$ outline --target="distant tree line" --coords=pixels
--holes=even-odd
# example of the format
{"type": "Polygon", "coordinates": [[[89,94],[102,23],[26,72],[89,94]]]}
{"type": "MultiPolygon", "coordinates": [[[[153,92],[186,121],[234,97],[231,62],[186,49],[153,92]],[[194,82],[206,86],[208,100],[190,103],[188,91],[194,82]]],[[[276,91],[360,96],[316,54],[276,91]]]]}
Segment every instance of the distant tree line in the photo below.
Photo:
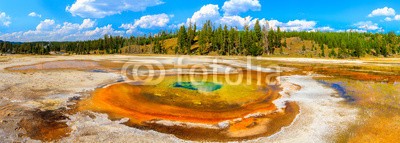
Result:
{"type": "MultiPolygon", "coordinates": [[[[394,32],[390,32],[386,34],[374,33],[360,33],[348,31],[349,32],[289,32],[285,33],[285,37],[299,37],[304,40],[313,40],[317,44],[321,46],[321,50],[325,50],[325,45],[327,48],[326,50],[330,50],[329,55],[331,57],[345,58],[348,57],[362,57],[366,55],[382,56],[386,57],[391,55],[395,55],[400,53],[399,37],[394,32]],[[335,47],[339,50],[334,50],[335,47]]],[[[324,54],[320,56],[325,56],[324,54]]]]}
{"type": "MultiPolygon", "coordinates": [[[[160,31],[159,33],[152,35],[136,36],[126,37],[105,35],[104,37],[97,40],[80,41],[72,42],[35,42],[15,43],[0,41],[0,53],[21,54],[37,54],[44,55],[52,52],[74,54],[107,54],[136,53],[166,54],[169,47],[166,47],[166,40],[174,38],[177,38],[176,42],[174,47],[170,47],[175,54],[198,55],[207,55],[211,54],[224,55],[253,55],[251,56],[282,54],[284,53],[284,49],[288,47],[286,41],[287,38],[298,37],[302,40],[308,40],[312,41],[311,51],[318,52],[320,57],[344,58],[355,57],[362,57],[366,55],[381,56],[388,57],[388,56],[400,54],[399,36],[393,32],[385,33],[359,33],[350,31],[340,32],[309,32],[283,31],[278,27],[275,29],[270,29],[268,23],[262,24],[257,20],[252,28],[246,24],[242,30],[224,25],[215,25],[210,21],[206,21],[200,30],[194,24],[190,23],[187,27],[183,24],[177,31],[173,32],[160,31]]],[[[300,50],[304,53],[309,48],[303,45],[300,50]]]]}
{"type": "MultiPolygon", "coordinates": [[[[395,55],[400,53],[400,37],[393,32],[390,32],[386,34],[380,33],[361,33],[349,31],[343,32],[308,32],[304,31],[300,32],[292,31],[287,32],[283,31],[278,27],[275,29],[269,29],[268,23],[261,27],[258,19],[252,29],[247,25],[245,25],[243,30],[236,29],[238,28],[219,25],[217,28],[209,20],[204,24],[202,29],[194,32],[194,36],[185,37],[191,29],[191,24],[186,30],[185,26],[181,26],[180,30],[177,33],[184,36],[178,36],[178,47],[177,54],[193,54],[206,55],[213,52],[222,55],[249,55],[256,56],[260,55],[283,54],[283,49],[287,47],[286,38],[298,37],[304,40],[310,40],[314,42],[311,48],[312,51],[320,51],[319,56],[322,57],[342,58],[355,57],[362,57],[366,55],[381,56],[388,57],[386,56],[395,55]],[[195,41],[190,37],[196,37],[197,35],[199,47],[189,48],[195,41]]],[[[302,51],[306,51],[306,48],[303,44],[302,51]]]]}
{"type": "Polygon", "coordinates": [[[17,43],[2,41],[0,41],[0,53],[5,54],[33,54],[44,55],[49,54],[52,52],[56,53],[77,54],[110,54],[133,53],[144,53],[140,50],[135,50],[131,48],[123,48],[131,45],[143,46],[148,45],[152,45],[153,49],[147,50],[153,53],[165,53],[165,50],[163,48],[163,42],[164,40],[176,37],[174,33],[166,33],[165,31],[161,31],[158,35],[140,36],[136,37],[134,36],[128,37],[116,36],[104,35],[104,37],[97,40],[78,41],[72,42],[31,42],[17,43]],[[131,50],[132,52],[128,51],[131,50]]]}

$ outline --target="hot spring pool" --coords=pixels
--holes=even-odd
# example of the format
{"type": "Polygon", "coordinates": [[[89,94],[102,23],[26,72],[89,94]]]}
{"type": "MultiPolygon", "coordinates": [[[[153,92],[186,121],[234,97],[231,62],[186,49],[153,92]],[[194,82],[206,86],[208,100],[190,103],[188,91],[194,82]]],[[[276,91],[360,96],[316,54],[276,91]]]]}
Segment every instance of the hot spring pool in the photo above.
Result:
{"type": "MultiPolygon", "coordinates": [[[[279,85],[258,85],[256,77],[255,72],[251,72],[250,77],[243,77],[252,81],[250,82],[243,81],[238,84],[231,84],[224,80],[226,75],[218,75],[205,78],[200,77],[192,79],[190,75],[181,75],[180,80],[177,80],[178,75],[168,76],[160,83],[156,85],[143,85],[124,83],[118,83],[96,90],[91,97],[78,103],[78,110],[82,111],[89,110],[108,114],[111,119],[129,118],[130,120],[126,124],[133,127],[137,127],[141,129],[149,129],[165,133],[172,134],[183,139],[201,141],[236,141],[270,135],[278,132],[281,128],[290,124],[299,112],[297,104],[288,102],[286,108],[279,110],[272,102],[279,98],[281,89],[279,85]]],[[[237,75],[232,74],[231,79],[238,78],[237,75]]]]}
{"type": "Polygon", "coordinates": [[[220,84],[212,82],[175,82],[172,86],[175,88],[182,88],[190,90],[200,91],[205,92],[212,92],[218,90],[222,88],[222,84],[220,84]]]}

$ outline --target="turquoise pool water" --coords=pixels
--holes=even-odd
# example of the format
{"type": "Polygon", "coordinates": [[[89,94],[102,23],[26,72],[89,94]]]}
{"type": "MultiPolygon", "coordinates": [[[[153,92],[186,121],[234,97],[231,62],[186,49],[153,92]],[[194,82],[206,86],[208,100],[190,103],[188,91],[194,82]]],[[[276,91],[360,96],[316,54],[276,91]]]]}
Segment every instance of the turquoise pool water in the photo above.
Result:
{"type": "Polygon", "coordinates": [[[207,92],[212,92],[218,90],[222,88],[222,84],[220,84],[212,82],[175,82],[173,85],[173,87],[178,88],[184,88],[184,89],[200,91],[207,92]]]}

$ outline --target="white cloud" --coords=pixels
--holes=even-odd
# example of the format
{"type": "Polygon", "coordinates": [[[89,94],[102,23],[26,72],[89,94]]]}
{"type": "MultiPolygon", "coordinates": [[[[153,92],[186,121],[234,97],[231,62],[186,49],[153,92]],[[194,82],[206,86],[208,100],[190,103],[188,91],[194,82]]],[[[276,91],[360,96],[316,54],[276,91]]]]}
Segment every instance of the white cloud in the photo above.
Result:
{"type": "Polygon", "coordinates": [[[329,32],[335,31],[335,29],[328,26],[324,26],[326,27],[319,27],[311,31],[316,31],[329,32]]]}
{"type": "Polygon", "coordinates": [[[394,16],[396,13],[394,9],[392,8],[385,7],[383,8],[379,8],[372,11],[368,16],[368,17],[383,16],[394,16]]]}
{"type": "Polygon", "coordinates": [[[50,30],[56,27],[55,22],[54,20],[50,19],[44,19],[46,20],[42,21],[37,25],[36,30],[39,31],[46,30],[50,30]]]}
{"type": "Polygon", "coordinates": [[[313,28],[316,26],[316,22],[315,21],[299,20],[292,20],[294,21],[290,21],[282,26],[282,29],[286,31],[302,31],[315,29],[313,28]]]}
{"type": "Polygon", "coordinates": [[[390,17],[387,17],[383,20],[387,21],[391,21],[394,20],[390,17]]]}
{"type": "Polygon", "coordinates": [[[236,27],[240,28],[250,24],[252,17],[248,16],[249,17],[243,17],[245,18],[238,16],[223,16],[220,20],[220,24],[225,24],[229,26],[236,27]]]}
{"type": "MultiPolygon", "coordinates": [[[[335,31],[335,29],[331,27],[327,26],[320,27],[316,27],[317,23],[315,21],[301,20],[292,20],[285,23],[277,20],[271,20],[259,19],[259,22],[262,27],[265,26],[266,26],[270,29],[272,29],[277,30],[278,26],[281,30],[282,31],[305,31],[314,32],[318,31],[329,32],[335,31]]],[[[249,25],[253,28],[257,19],[252,19],[249,25]]]]}
{"type": "Polygon", "coordinates": [[[50,41],[69,41],[82,40],[97,39],[102,37],[106,34],[111,35],[123,35],[125,31],[118,31],[113,29],[111,24],[103,27],[94,27],[95,22],[89,19],[84,19],[81,24],[77,23],[64,22],[63,24],[57,24],[55,20],[47,19],[40,22],[36,28],[36,30],[23,31],[3,34],[4,35],[0,35],[0,39],[10,39],[10,41],[20,41],[24,42],[29,41],[43,41],[41,40],[50,41]]]}
{"type": "Polygon", "coordinates": [[[0,26],[4,26],[8,27],[11,23],[11,17],[9,16],[4,12],[0,12],[0,26]]]}
{"type": "Polygon", "coordinates": [[[43,16],[39,14],[36,13],[36,12],[32,12],[28,14],[28,16],[33,17],[37,17],[41,18],[43,16]]]}
{"type": "Polygon", "coordinates": [[[58,26],[56,30],[54,30],[61,34],[71,34],[78,33],[83,30],[86,29],[93,28],[95,24],[95,22],[89,19],[84,19],[82,23],[83,24],[73,23],[65,22],[64,21],[63,26],[58,26]]]}
{"type": "Polygon", "coordinates": [[[243,17],[236,15],[227,15],[221,16],[218,5],[208,4],[209,5],[204,5],[201,9],[195,12],[192,17],[187,19],[186,25],[187,25],[191,22],[192,23],[196,23],[197,27],[202,27],[204,23],[208,20],[210,20],[213,24],[218,25],[220,24],[239,28],[239,29],[244,27],[244,25],[251,25],[253,18],[249,16],[245,17],[243,17]]]}
{"type": "Polygon", "coordinates": [[[79,27],[79,29],[85,29],[94,27],[95,23],[95,21],[93,21],[90,19],[84,19],[83,22],[79,27]]]}
{"type": "MultiPolygon", "coordinates": [[[[260,23],[263,27],[267,22],[270,29],[272,29],[276,30],[278,26],[282,31],[333,31],[333,28],[327,27],[328,26],[322,27],[315,27],[317,23],[315,21],[299,20],[293,20],[286,22],[288,23],[281,22],[277,20],[270,20],[268,21],[266,20],[261,18],[260,23]]],[[[255,23],[255,19],[251,21],[253,21],[253,23],[255,23]]]]}
{"type": "Polygon", "coordinates": [[[123,24],[119,27],[125,29],[126,29],[128,34],[131,34],[137,32],[137,28],[147,29],[160,28],[167,27],[168,24],[170,20],[170,17],[173,17],[173,15],[168,15],[164,13],[161,14],[151,15],[142,16],[140,19],[136,19],[134,23],[132,24],[123,24]]]}
{"type": "Polygon", "coordinates": [[[207,20],[215,21],[216,20],[220,19],[219,7],[218,5],[208,4],[209,5],[204,5],[200,10],[195,12],[191,18],[188,18],[187,23],[191,22],[194,23],[201,25],[202,24],[207,20]]]}
{"type": "Polygon", "coordinates": [[[283,25],[284,23],[281,22],[277,20],[269,20],[268,23],[269,27],[268,28],[272,29],[270,28],[275,29],[279,26],[279,27],[283,25]]]}
{"type": "Polygon", "coordinates": [[[353,25],[355,26],[359,29],[367,31],[371,30],[373,31],[377,30],[379,31],[384,30],[380,27],[379,27],[377,23],[374,23],[370,21],[363,21],[359,22],[353,25]]]}
{"type": "Polygon", "coordinates": [[[138,28],[133,25],[135,24],[123,24],[118,28],[122,28],[125,29],[127,34],[132,34],[137,32],[138,30],[136,29],[138,28]]]}
{"type": "Polygon", "coordinates": [[[137,28],[132,25],[134,24],[123,24],[118,28],[128,29],[132,29],[137,28]]]}
{"type": "MultiPolygon", "coordinates": [[[[363,29],[348,29],[344,31],[349,32],[365,33],[368,32],[367,30],[363,29]]],[[[343,30],[342,30],[338,32],[343,32],[343,30]]]]}
{"type": "Polygon", "coordinates": [[[168,26],[168,29],[177,29],[186,24],[184,23],[180,23],[176,24],[172,24],[168,26]]]}
{"type": "Polygon", "coordinates": [[[93,21],[90,19],[84,19],[82,23],[83,24],[74,23],[64,22],[62,26],[58,24],[56,24],[55,20],[49,19],[45,19],[47,20],[42,21],[37,25],[36,30],[37,31],[53,31],[53,30],[57,31],[61,33],[68,33],[72,31],[76,31],[84,29],[93,28],[95,24],[95,21],[93,21]]]}
{"type": "Polygon", "coordinates": [[[396,15],[394,18],[394,20],[400,20],[400,15],[396,15]]]}
{"type": "Polygon", "coordinates": [[[261,9],[261,5],[259,2],[259,0],[228,0],[230,1],[226,1],[222,7],[222,10],[226,13],[223,15],[238,15],[239,13],[246,12],[250,10],[255,11],[260,11],[261,9]]]}
{"type": "Polygon", "coordinates": [[[96,37],[100,38],[101,37],[107,34],[108,35],[123,35],[124,32],[122,31],[117,31],[113,29],[111,24],[108,25],[103,27],[97,27],[93,30],[89,30],[81,33],[83,33],[83,36],[96,37]]]}
{"type": "Polygon", "coordinates": [[[70,6],[66,6],[66,11],[70,12],[73,16],[78,16],[86,18],[103,18],[110,15],[119,14],[124,11],[130,11],[137,12],[146,10],[147,7],[150,7],[158,5],[165,3],[164,2],[160,0],[107,0],[76,0],[76,2],[70,6]]]}
{"type": "Polygon", "coordinates": [[[170,15],[170,16],[164,13],[160,14],[152,15],[142,16],[139,20],[135,20],[134,25],[136,27],[138,27],[146,29],[158,27],[165,27],[169,22],[169,18],[174,16],[172,15],[170,15]]]}
{"type": "Polygon", "coordinates": [[[227,15],[221,16],[218,5],[208,4],[209,5],[204,5],[201,9],[195,12],[192,17],[187,19],[186,25],[187,25],[191,22],[192,23],[196,23],[197,27],[202,27],[204,23],[208,20],[209,20],[214,24],[218,25],[221,24],[225,24],[228,26],[236,27],[241,28],[245,25],[250,23],[252,19],[252,17],[248,16],[247,17],[243,17],[236,15],[227,15]]]}

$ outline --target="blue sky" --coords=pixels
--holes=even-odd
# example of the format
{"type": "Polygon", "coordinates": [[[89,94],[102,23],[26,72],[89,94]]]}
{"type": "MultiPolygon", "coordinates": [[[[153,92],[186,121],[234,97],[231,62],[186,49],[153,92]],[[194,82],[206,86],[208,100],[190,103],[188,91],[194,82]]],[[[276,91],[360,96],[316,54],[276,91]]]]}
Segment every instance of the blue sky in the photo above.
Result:
{"type": "Polygon", "coordinates": [[[274,29],[279,26],[282,30],[293,31],[344,31],[349,30],[363,32],[385,32],[394,31],[400,34],[400,2],[396,0],[389,1],[381,0],[340,0],[323,2],[319,0],[290,0],[282,1],[260,0],[187,0],[124,0],[120,1],[112,0],[0,0],[0,40],[15,41],[68,41],[94,39],[101,38],[104,34],[128,36],[155,33],[160,30],[173,30],[182,25],[186,25],[190,22],[195,23],[200,27],[204,21],[209,19],[216,23],[241,28],[245,25],[254,25],[255,20],[259,19],[263,25],[274,29]]]}

